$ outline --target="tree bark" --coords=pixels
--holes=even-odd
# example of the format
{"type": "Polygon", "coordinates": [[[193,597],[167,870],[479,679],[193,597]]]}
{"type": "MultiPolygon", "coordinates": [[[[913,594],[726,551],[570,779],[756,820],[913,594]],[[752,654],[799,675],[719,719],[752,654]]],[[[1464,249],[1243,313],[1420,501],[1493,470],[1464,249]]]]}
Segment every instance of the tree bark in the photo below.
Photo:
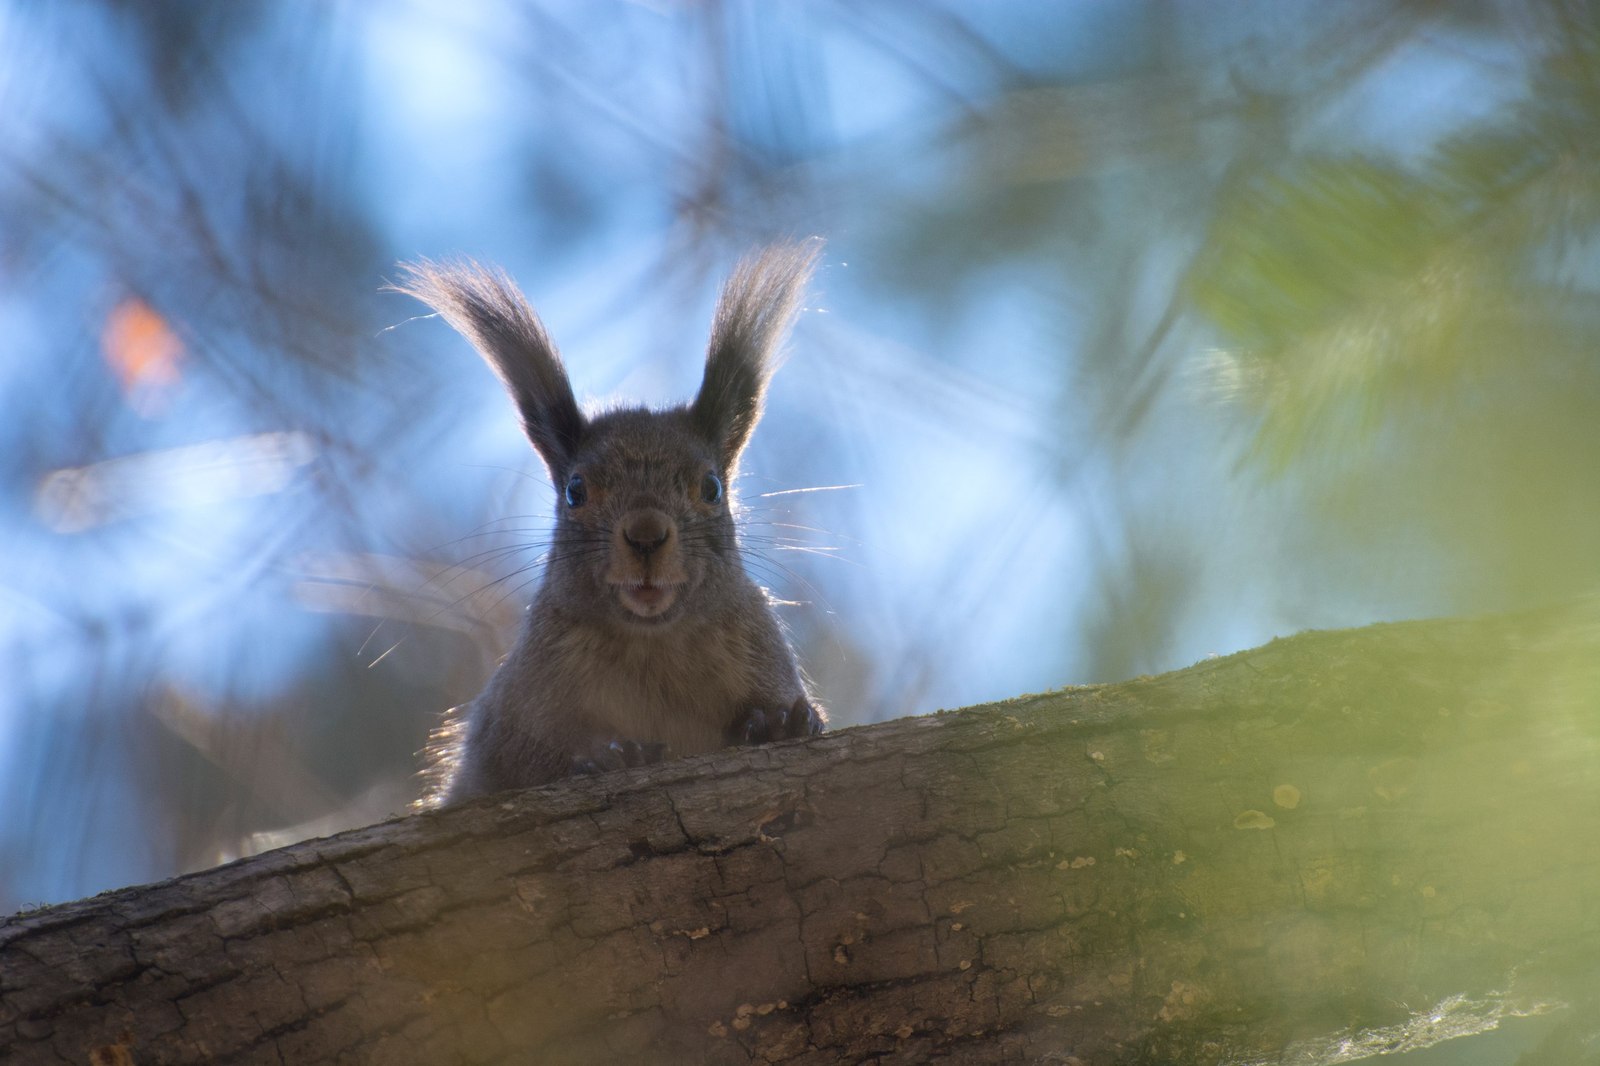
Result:
{"type": "Polygon", "coordinates": [[[190,876],[13,917],[0,926],[0,1060],[22,1063],[889,1062],[1331,1062],[1483,1028],[1512,1013],[1592,1009],[1600,936],[1600,608],[1588,601],[1520,616],[1406,623],[1300,636],[1158,677],[1082,688],[564,783],[312,841],[190,876]]]}

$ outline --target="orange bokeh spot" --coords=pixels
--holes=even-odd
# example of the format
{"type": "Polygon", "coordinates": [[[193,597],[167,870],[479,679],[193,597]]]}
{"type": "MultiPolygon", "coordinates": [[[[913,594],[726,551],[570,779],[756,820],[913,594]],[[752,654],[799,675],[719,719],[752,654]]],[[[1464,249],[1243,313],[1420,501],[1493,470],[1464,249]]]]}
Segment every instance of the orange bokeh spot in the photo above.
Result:
{"type": "Polygon", "coordinates": [[[182,343],[163,317],[138,297],[127,297],[117,304],[108,316],[102,335],[102,346],[107,363],[116,375],[128,402],[143,414],[153,413],[153,407],[181,380],[180,365],[185,350],[182,343]]]}

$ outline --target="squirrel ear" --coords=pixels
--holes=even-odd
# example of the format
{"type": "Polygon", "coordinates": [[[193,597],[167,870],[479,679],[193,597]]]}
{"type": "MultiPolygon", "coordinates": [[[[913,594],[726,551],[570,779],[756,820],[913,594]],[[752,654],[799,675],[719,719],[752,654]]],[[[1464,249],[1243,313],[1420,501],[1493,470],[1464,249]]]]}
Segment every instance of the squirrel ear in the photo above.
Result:
{"type": "Polygon", "coordinates": [[[702,384],[689,412],[697,429],[718,447],[726,473],[730,473],[761,414],[764,391],[773,369],[775,356],[787,333],[823,244],[818,237],[801,242],[773,245],[743,260],[726,282],[716,309],[702,384]]]}
{"type": "Polygon", "coordinates": [[[519,410],[525,434],[546,463],[553,480],[559,485],[566,473],[586,423],[574,397],[564,366],[544,327],[519,290],[504,272],[467,260],[443,264],[422,260],[401,264],[403,280],[387,288],[410,295],[434,308],[447,322],[472,343],[501,380],[519,410]]]}

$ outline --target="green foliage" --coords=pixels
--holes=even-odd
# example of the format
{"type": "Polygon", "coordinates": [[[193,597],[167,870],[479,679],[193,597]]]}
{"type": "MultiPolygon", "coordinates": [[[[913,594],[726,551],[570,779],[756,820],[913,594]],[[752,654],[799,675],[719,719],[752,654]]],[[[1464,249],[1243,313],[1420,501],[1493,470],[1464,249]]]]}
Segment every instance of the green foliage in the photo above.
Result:
{"type": "Polygon", "coordinates": [[[1535,68],[1526,97],[1503,114],[1446,140],[1416,169],[1362,155],[1291,157],[1240,177],[1217,210],[1205,245],[1185,280],[1186,300],[1223,340],[1217,383],[1251,403],[1262,417],[1253,456],[1278,472],[1312,455],[1358,459],[1387,426],[1460,401],[1483,378],[1515,365],[1527,390],[1565,389],[1593,374],[1586,352],[1597,328],[1565,251],[1589,247],[1600,224],[1600,46],[1594,13],[1564,9],[1546,22],[1548,54],[1535,68]]]}
{"type": "Polygon", "coordinates": [[[1218,214],[1212,237],[1190,281],[1191,299],[1224,333],[1264,359],[1283,360],[1301,336],[1339,327],[1342,319],[1375,302],[1386,303],[1395,286],[1422,271],[1445,226],[1444,211],[1419,182],[1391,166],[1360,158],[1348,160],[1314,158],[1283,174],[1268,174],[1247,183],[1218,214]]]}

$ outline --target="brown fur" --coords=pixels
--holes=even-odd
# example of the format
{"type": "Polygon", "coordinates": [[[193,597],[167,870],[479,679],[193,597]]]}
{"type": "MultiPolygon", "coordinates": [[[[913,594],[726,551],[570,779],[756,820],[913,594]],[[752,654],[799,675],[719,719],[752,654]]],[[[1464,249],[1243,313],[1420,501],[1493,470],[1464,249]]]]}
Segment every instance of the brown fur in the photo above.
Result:
{"type": "Polygon", "coordinates": [[[434,734],[432,772],[445,802],[651,759],[821,731],[826,716],[810,697],[766,596],[743,572],[728,484],[760,413],[767,380],[819,250],[816,241],[770,248],[742,263],[725,287],[717,309],[702,387],[692,403],[662,411],[628,408],[587,418],[578,411],[564,367],[533,311],[504,274],[472,264],[411,264],[399,289],[428,303],[475,344],[506,385],[557,490],[557,520],[544,576],[516,645],[477,700],[434,734]]]}

